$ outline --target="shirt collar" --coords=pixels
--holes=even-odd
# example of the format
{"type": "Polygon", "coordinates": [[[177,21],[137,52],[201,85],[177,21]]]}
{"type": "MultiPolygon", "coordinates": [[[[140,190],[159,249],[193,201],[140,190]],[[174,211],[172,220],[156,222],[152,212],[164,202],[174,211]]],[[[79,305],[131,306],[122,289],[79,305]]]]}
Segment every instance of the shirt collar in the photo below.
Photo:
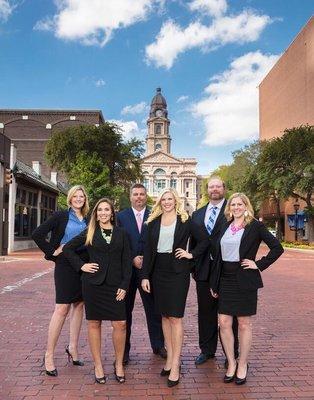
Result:
{"type": "Polygon", "coordinates": [[[142,219],[143,219],[146,208],[145,206],[141,211],[136,210],[135,208],[131,207],[135,216],[135,217],[139,214],[140,214],[142,219]]]}
{"type": "Polygon", "coordinates": [[[225,199],[222,199],[221,202],[220,201],[217,205],[216,203],[215,205],[209,202],[208,207],[209,211],[210,210],[214,207],[216,207],[220,210],[222,207],[224,203],[225,199]]]}

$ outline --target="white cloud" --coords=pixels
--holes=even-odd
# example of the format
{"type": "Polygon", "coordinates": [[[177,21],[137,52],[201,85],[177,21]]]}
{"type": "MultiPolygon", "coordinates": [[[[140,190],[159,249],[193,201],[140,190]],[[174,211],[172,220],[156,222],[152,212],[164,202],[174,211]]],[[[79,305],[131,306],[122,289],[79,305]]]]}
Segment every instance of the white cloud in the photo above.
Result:
{"type": "Polygon", "coordinates": [[[203,12],[212,16],[217,17],[218,17],[225,13],[227,9],[227,4],[226,0],[194,0],[188,5],[191,11],[196,11],[203,12]]]}
{"type": "Polygon", "coordinates": [[[124,139],[129,139],[133,137],[137,137],[141,136],[141,132],[136,121],[130,121],[112,120],[107,121],[110,122],[120,126],[121,129],[124,137],[126,138],[124,139]]]}
{"type": "Polygon", "coordinates": [[[139,114],[146,110],[147,110],[147,105],[145,101],[143,101],[134,105],[129,105],[124,107],[121,112],[122,115],[129,114],[139,114]]]}
{"type": "Polygon", "coordinates": [[[146,47],[146,58],[149,63],[154,63],[158,67],[171,68],[178,55],[193,48],[200,48],[205,51],[216,48],[229,43],[239,43],[241,44],[257,40],[263,30],[272,21],[269,16],[256,14],[252,11],[246,10],[235,16],[223,16],[218,18],[214,18],[210,25],[205,25],[198,21],[190,23],[186,28],[183,28],[175,22],[171,20],[166,21],[163,25],[154,42],[146,47]]]}
{"type": "Polygon", "coordinates": [[[0,0],[0,21],[6,21],[13,11],[14,7],[14,5],[7,0],[0,0]]]}
{"type": "Polygon", "coordinates": [[[280,56],[263,54],[259,51],[248,53],[232,61],[228,69],[222,73],[212,77],[210,83],[205,89],[205,98],[192,106],[192,111],[195,117],[202,117],[206,131],[204,143],[210,146],[214,146],[225,145],[241,141],[254,139],[258,137],[258,86],[262,80],[280,56]]]}
{"type": "Polygon", "coordinates": [[[105,85],[106,83],[103,79],[99,79],[95,81],[95,86],[97,87],[101,87],[105,85]]]}
{"type": "Polygon", "coordinates": [[[41,30],[53,30],[56,37],[66,40],[77,40],[87,45],[96,45],[103,46],[111,39],[113,32],[117,29],[124,28],[140,21],[145,20],[156,4],[163,5],[163,1],[159,0],[59,0],[55,0],[58,10],[57,14],[52,17],[48,17],[36,23],[34,29],[41,30]]]}
{"type": "Polygon", "coordinates": [[[179,97],[176,101],[178,103],[183,102],[187,100],[188,100],[189,96],[185,95],[183,95],[179,97]]]}

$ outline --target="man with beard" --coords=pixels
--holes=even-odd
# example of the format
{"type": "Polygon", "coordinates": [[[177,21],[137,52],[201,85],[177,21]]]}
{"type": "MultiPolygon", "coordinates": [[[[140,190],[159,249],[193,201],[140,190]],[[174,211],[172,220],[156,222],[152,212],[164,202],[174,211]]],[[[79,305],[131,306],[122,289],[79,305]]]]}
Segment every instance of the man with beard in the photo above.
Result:
{"type": "Polygon", "coordinates": [[[133,262],[132,275],[129,288],[127,292],[126,300],[127,322],[127,329],[126,342],[123,363],[128,364],[129,358],[131,329],[132,323],[132,317],[137,289],[139,290],[146,316],[147,324],[151,346],[154,354],[166,359],[167,354],[164,345],[164,340],[161,323],[161,315],[156,314],[154,304],[153,294],[145,293],[141,287],[140,271],[142,267],[143,259],[143,251],[147,226],[145,222],[149,214],[148,208],[146,207],[147,197],[146,189],[143,185],[138,183],[133,185],[130,192],[130,197],[131,207],[117,213],[117,225],[124,228],[128,235],[131,248],[133,262]]]}
{"type": "MultiPolygon", "coordinates": [[[[211,177],[208,182],[207,187],[209,199],[209,203],[193,213],[192,218],[200,226],[204,224],[211,240],[211,245],[207,254],[206,253],[196,261],[194,276],[196,282],[198,306],[199,345],[201,352],[195,359],[195,364],[198,365],[202,364],[211,358],[214,358],[217,346],[218,336],[218,319],[217,312],[218,302],[210,294],[209,280],[212,263],[218,249],[217,244],[222,226],[226,223],[224,212],[227,201],[224,196],[226,191],[225,184],[219,177],[211,177]]],[[[237,319],[234,317],[233,324],[234,337],[238,338],[238,328],[237,319]]],[[[236,338],[235,342],[235,354],[237,359],[238,353],[238,340],[236,338]]],[[[195,245],[192,241],[191,248],[195,245]]]]}

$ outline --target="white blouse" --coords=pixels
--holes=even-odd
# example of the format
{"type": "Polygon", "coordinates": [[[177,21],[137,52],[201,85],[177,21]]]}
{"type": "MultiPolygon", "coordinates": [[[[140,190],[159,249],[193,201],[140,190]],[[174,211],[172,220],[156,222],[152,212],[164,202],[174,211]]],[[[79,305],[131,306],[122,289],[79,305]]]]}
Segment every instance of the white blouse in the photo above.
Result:
{"type": "Polygon", "coordinates": [[[176,219],[171,225],[165,226],[161,224],[160,228],[159,241],[158,239],[157,252],[160,253],[171,253],[173,248],[174,236],[175,229],[177,220],[176,222],[176,219]]]}
{"type": "Polygon", "coordinates": [[[222,260],[224,261],[231,262],[236,262],[240,261],[240,256],[239,251],[241,239],[244,232],[244,228],[240,230],[238,230],[234,235],[231,230],[231,226],[229,225],[228,229],[227,229],[222,238],[220,243],[221,247],[222,260]]]}

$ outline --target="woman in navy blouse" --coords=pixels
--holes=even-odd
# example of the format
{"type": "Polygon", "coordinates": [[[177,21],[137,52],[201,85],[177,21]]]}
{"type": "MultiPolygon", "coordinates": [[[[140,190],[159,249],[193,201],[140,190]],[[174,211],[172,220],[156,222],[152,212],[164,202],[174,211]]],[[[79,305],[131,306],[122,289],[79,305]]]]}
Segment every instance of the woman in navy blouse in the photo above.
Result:
{"type": "Polygon", "coordinates": [[[32,236],[37,245],[44,252],[46,260],[51,260],[55,262],[54,280],[55,281],[56,301],[55,309],[49,324],[47,347],[44,358],[46,374],[50,376],[57,376],[58,373],[54,363],[54,351],[65,320],[72,307],[70,322],[70,337],[69,344],[65,350],[68,356],[69,361],[72,360],[73,365],[85,365],[78,358],[78,341],[81,327],[83,312],[83,306],[80,274],[72,267],[63,254],[62,249],[65,244],[74,237],[81,233],[87,226],[86,216],[89,210],[88,199],[84,187],[80,185],[76,185],[69,190],[67,198],[68,211],[60,211],[56,212],[45,222],[35,229],[32,236]],[[45,240],[48,234],[51,234],[49,241],[45,240]]]}

